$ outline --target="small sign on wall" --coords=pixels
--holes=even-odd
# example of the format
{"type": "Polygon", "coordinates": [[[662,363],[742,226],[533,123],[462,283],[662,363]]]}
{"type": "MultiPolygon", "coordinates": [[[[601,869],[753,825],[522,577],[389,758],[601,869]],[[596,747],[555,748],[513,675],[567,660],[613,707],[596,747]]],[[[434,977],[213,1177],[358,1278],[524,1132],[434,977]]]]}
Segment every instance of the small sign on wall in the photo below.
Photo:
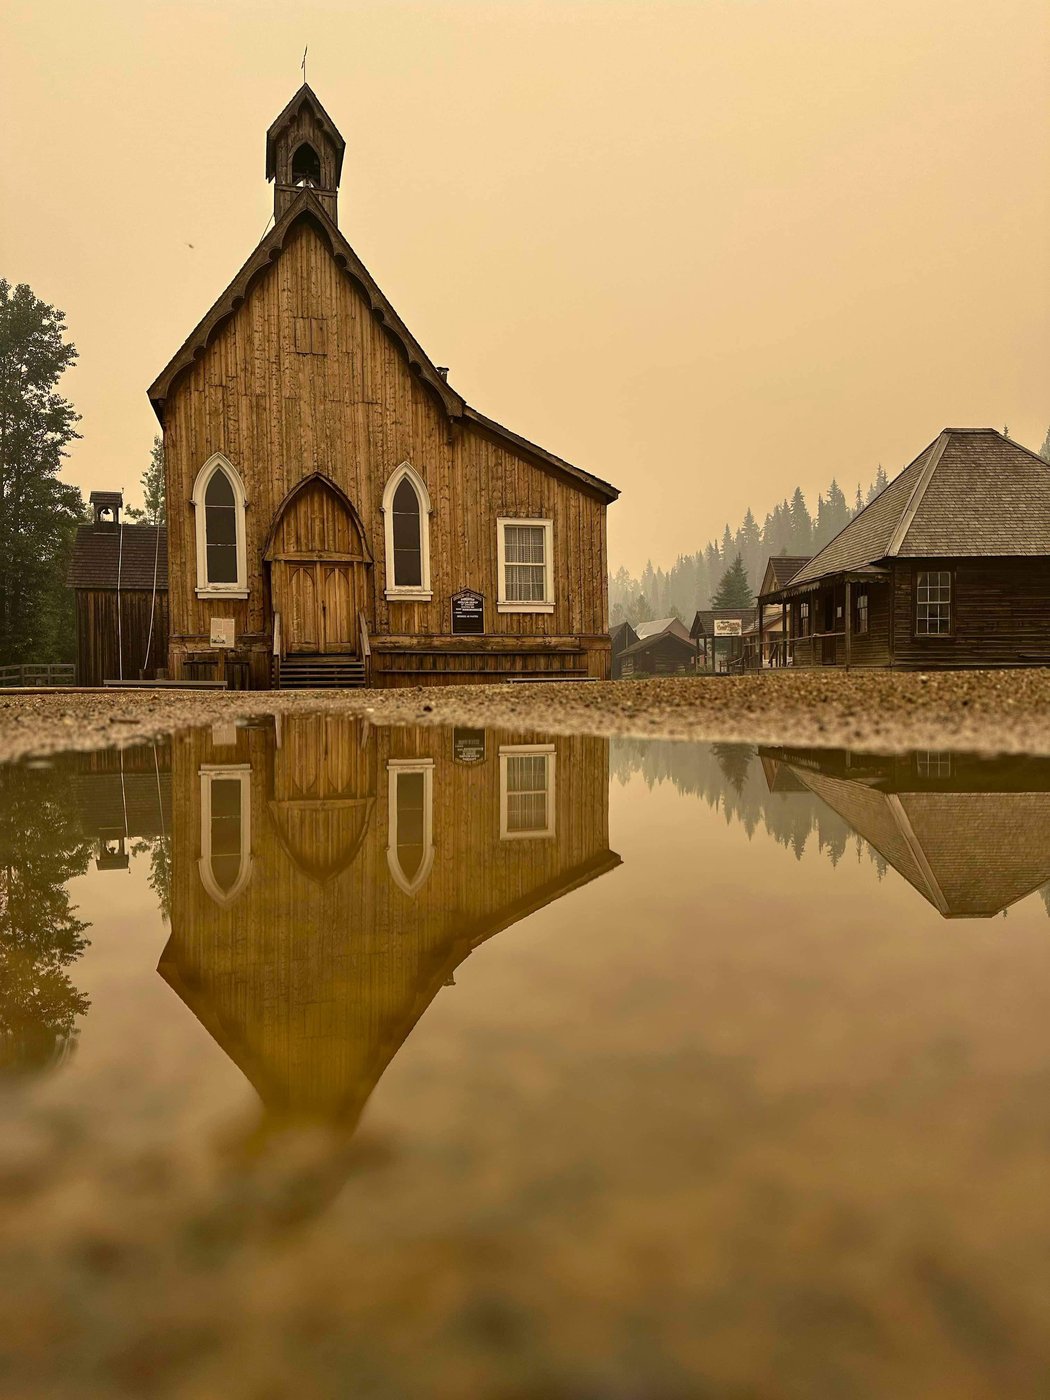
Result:
{"type": "Polygon", "coordinates": [[[484,729],[464,728],[455,728],[453,732],[453,755],[456,762],[466,764],[474,764],[485,760],[485,733],[484,729]]]}
{"type": "Polygon", "coordinates": [[[235,647],[235,624],[234,619],[218,618],[212,618],[210,626],[210,645],[214,648],[229,649],[235,647]]]}
{"type": "Polygon", "coordinates": [[[714,637],[742,637],[742,621],[738,619],[714,619],[714,637]]]}
{"type": "Polygon", "coordinates": [[[457,635],[479,635],[485,632],[484,615],[484,597],[479,593],[469,589],[462,589],[452,595],[451,608],[452,634],[457,635]]]}

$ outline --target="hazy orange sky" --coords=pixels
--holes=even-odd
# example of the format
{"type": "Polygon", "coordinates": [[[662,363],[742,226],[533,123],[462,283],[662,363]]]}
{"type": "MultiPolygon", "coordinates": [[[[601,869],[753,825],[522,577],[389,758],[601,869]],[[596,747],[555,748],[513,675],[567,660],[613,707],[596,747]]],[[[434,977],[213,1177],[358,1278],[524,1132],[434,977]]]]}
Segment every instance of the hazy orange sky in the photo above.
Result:
{"type": "Polygon", "coordinates": [[[84,418],[65,475],[84,488],[125,486],[134,499],[156,427],[144,390],[259,241],[273,204],[264,176],[264,131],[299,85],[302,48],[309,43],[308,78],[348,141],[339,210],[342,229],[434,361],[451,366],[450,381],[478,409],[621,487],[622,500],[610,510],[610,563],[636,569],[698,548],[752,504],[759,518],[797,483],[812,497],[836,474],[849,495],[882,462],[892,476],[945,425],[993,425],[1038,448],[1050,423],[1050,2],[1038,0],[726,0],[440,3],[318,3],[5,0],[0,10],[0,128],[3,132],[0,274],[64,308],[81,360],[63,383],[84,418]]]}

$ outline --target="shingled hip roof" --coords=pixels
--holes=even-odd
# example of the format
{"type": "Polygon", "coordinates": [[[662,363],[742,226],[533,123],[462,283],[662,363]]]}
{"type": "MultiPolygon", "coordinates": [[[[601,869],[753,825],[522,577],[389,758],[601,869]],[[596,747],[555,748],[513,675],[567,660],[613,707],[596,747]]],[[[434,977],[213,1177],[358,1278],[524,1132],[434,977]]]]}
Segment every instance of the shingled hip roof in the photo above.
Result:
{"type": "Polygon", "coordinates": [[[791,587],[862,568],[890,558],[1050,556],[1050,464],[994,429],[950,429],[946,429],[789,582],[791,587]]]}
{"type": "Polygon", "coordinates": [[[78,527],[67,582],[70,587],[101,590],[116,589],[119,583],[121,590],[153,590],[155,577],[158,591],[168,590],[167,527],[143,524],[111,526],[85,524],[78,527]]]}

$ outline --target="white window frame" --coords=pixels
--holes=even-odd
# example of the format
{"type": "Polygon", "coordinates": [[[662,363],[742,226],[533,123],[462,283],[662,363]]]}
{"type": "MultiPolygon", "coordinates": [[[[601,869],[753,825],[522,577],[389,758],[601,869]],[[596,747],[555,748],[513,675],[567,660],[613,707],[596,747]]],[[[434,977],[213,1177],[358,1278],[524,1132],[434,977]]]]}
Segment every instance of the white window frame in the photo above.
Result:
{"type": "Polygon", "coordinates": [[[500,746],[499,751],[500,833],[500,840],[552,839],[556,833],[556,749],[554,744],[500,746]],[[530,831],[509,831],[508,812],[508,758],[520,755],[541,755],[547,757],[546,820],[544,828],[530,831]]]}
{"type": "Polygon", "coordinates": [[[430,601],[432,597],[430,550],[430,517],[432,510],[430,495],[424,480],[408,461],[402,461],[387,481],[380,508],[384,519],[385,568],[386,585],[385,594],[386,600],[430,601]],[[420,509],[421,584],[409,586],[396,584],[394,580],[394,563],[393,506],[394,496],[402,481],[408,479],[416,494],[420,509]]]}
{"type": "Polygon", "coordinates": [[[247,500],[242,479],[236,468],[222,453],[214,453],[202,466],[195,480],[191,500],[195,514],[197,576],[196,597],[203,598],[247,599],[249,595],[247,575],[246,522],[247,500]],[[205,499],[207,490],[213,476],[220,470],[225,472],[233,490],[235,506],[237,581],[230,583],[209,583],[207,573],[207,551],[205,499]]]}
{"type": "Polygon", "coordinates": [[[554,612],[553,559],[553,522],[551,518],[499,516],[497,520],[497,560],[498,564],[497,613],[519,613],[550,614],[554,612]],[[508,601],[506,594],[506,537],[505,530],[508,525],[529,526],[541,526],[544,530],[544,548],[545,596],[543,601],[508,601]]]}
{"type": "Polygon", "coordinates": [[[392,879],[407,896],[414,897],[430,875],[434,857],[433,836],[433,785],[434,759],[409,758],[388,760],[388,831],[387,860],[392,879]],[[399,775],[417,772],[423,773],[423,822],[424,856],[414,877],[410,880],[401,868],[397,850],[397,780],[399,775]]]}
{"type": "Polygon", "coordinates": [[[251,835],[250,764],[205,764],[199,768],[200,788],[200,843],[201,853],[198,864],[200,879],[209,896],[221,907],[228,907],[234,903],[250,881],[252,870],[251,835]],[[214,781],[236,778],[240,785],[240,864],[236,880],[229,891],[223,891],[216,882],[211,862],[212,812],[211,788],[214,781]]]}

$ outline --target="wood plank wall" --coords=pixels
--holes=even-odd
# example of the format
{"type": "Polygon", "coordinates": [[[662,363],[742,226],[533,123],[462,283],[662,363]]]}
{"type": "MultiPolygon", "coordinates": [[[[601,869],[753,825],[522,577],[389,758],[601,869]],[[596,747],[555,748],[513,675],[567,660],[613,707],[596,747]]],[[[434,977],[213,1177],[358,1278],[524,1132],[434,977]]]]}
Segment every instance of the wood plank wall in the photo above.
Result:
{"type": "Polygon", "coordinates": [[[608,847],[608,740],[580,737],[555,738],[556,838],[500,840],[499,746],[524,742],[520,735],[489,731],[484,761],[469,765],[454,761],[451,732],[431,729],[370,729],[340,716],[285,719],[278,749],[272,729],[240,730],[233,745],[217,745],[208,730],[175,737],[173,748],[173,862],[171,936],[159,969],[254,1084],[269,1110],[334,1117],[351,1126],[372,1088],[412,1027],[473,947],[619,861],[608,847]],[[225,907],[207,893],[197,866],[202,853],[200,767],[217,763],[250,763],[251,876],[239,895],[225,907]],[[427,877],[411,896],[392,877],[387,857],[389,764],[393,759],[432,759],[433,862],[427,877]],[[304,834],[303,804],[320,797],[322,841],[312,852],[287,833],[304,834]],[[346,858],[341,863],[330,842],[339,830],[347,834],[346,858]]]}
{"type": "Polygon", "coordinates": [[[514,637],[541,645],[538,651],[521,648],[520,669],[547,667],[543,642],[571,643],[593,676],[608,673],[606,509],[603,500],[540,467],[474,424],[449,421],[442,407],[407,366],[401,352],[332,255],[318,227],[305,221],[291,232],[280,257],[259,279],[238,311],[220,328],[207,350],[176,382],[165,408],[165,450],[168,479],[171,614],[174,658],[207,642],[211,616],[233,617],[240,642],[265,657],[271,635],[271,600],[261,552],[278,507],[295,482],[315,471],[331,477],[346,493],[361,516],[372,558],[368,601],[370,630],[380,647],[388,640],[402,658],[390,671],[412,668],[402,654],[451,634],[450,595],[464,587],[478,589],[486,599],[486,628],[494,650],[502,651],[514,637]],[[241,474],[246,487],[249,597],[246,601],[197,600],[192,489],[198,469],[214,451],[224,453],[241,474]],[[387,479],[407,459],[426,481],[434,509],[430,519],[433,601],[387,602],[381,500],[387,479]],[[497,614],[497,516],[504,515],[552,518],[555,586],[554,614],[497,614]],[[324,336],[299,337],[299,346],[322,344],[324,354],[296,351],[296,324],[305,318],[324,322],[324,336]]]}
{"type": "Polygon", "coordinates": [[[152,591],[121,591],[119,603],[122,671],[118,654],[118,596],[115,590],[96,590],[77,588],[75,592],[76,673],[77,684],[97,686],[123,675],[124,680],[154,679],[158,668],[166,668],[168,661],[168,595],[163,591],[157,592],[152,637],[150,641],[150,616],[154,597],[152,591]]]}

